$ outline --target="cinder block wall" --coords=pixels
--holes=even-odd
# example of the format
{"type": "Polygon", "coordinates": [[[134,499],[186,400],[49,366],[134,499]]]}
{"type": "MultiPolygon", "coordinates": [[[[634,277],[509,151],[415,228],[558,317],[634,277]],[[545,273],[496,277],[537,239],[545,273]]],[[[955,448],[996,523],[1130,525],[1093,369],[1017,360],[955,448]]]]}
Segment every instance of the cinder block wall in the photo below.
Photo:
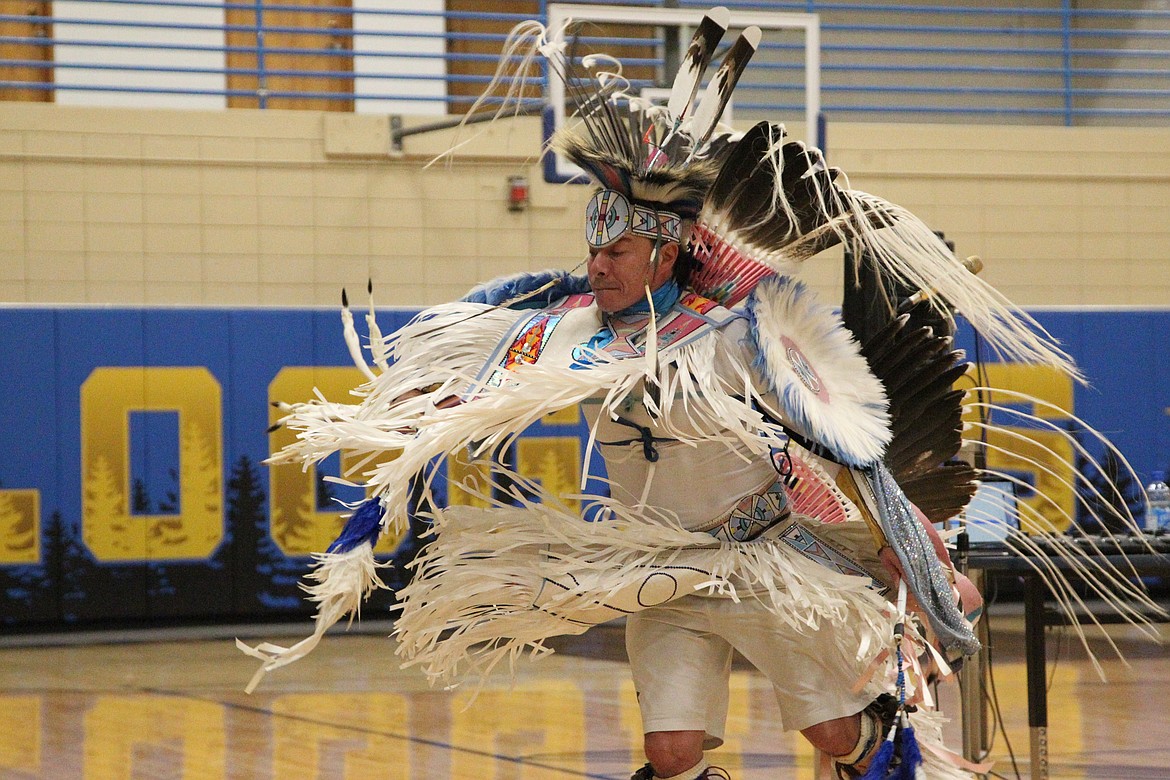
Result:
{"type": "MultiPolygon", "coordinates": [[[[344,286],[362,302],[367,279],[373,279],[378,304],[423,305],[456,298],[478,281],[514,271],[574,266],[585,257],[580,217],[588,188],[544,184],[538,163],[539,121],[530,117],[465,129],[457,140],[470,140],[452,160],[423,166],[457,139],[451,131],[408,137],[401,153],[391,153],[387,117],[282,111],[137,110],[0,103],[0,302],[211,305],[335,305],[344,286]],[[531,205],[520,213],[506,209],[507,177],[526,174],[531,185],[531,205]]],[[[956,242],[956,253],[983,257],[986,278],[1024,305],[1168,305],[1170,296],[1170,130],[1144,129],[829,124],[828,161],[848,172],[851,185],[905,205],[956,242]]],[[[809,263],[809,283],[831,296],[840,296],[840,254],[831,252],[809,263]]]]}
{"type": "Polygon", "coordinates": [[[830,125],[829,160],[849,173],[854,186],[881,195],[910,209],[955,242],[957,254],[981,256],[986,263],[985,277],[1019,304],[1062,306],[1170,306],[1170,130],[1137,128],[991,127],[900,125],[830,125]]]}

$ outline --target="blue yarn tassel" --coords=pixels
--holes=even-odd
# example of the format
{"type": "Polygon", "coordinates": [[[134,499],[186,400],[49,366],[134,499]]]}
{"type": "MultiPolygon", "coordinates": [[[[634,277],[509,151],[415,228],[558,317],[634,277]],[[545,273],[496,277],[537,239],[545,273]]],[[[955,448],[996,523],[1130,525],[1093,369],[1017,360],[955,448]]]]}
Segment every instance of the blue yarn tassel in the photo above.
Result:
{"type": "Polygon", "coordinates": [[[898,773],[893,777],[908,780],[914,780],[923,762],[921,751],[915,735],[913,727],[907,724],[901,733],[902,747],[902,763],[898,773]]]}
{"type": "Polygon", "coordinates": [[[915,780],[919,768],[922,764],[922,756],[914,730],[902,714],[900,723],[894,726],[870,764],[862,780],[915,780]]]}
{"type": "Polygon", "coordinates": [[[327,553],[346,553],[366,542],[372,546],[376,543],[381,531],[381,522],[385,511],[377,497],[365,500],[353,513],[347,521],[341,533],[328,549],[327,553]]]}
{"type": "MultiPolygon", "coordinates": [[[[896,686],[899,699],[899,711],[888,735],[870,763],[862,780],[915,780],[922,763],[921,751],[906,711],[906,681],[902,643],[904,635],[904,622],[898,622],[894,629],[894,643],[897,666],[896,686]]],[[[899,614],[904,614],[907,591],[907,582],[903,580],[899,582],[898,601],[899,614]]]]}
{"type": "Polygon", "coordinates": [[[895,753],[895,740],[896,726],[891,731],[890,736],[886,738],[871,762],[862,780],[891,780],[890,769],[895,753]]]}

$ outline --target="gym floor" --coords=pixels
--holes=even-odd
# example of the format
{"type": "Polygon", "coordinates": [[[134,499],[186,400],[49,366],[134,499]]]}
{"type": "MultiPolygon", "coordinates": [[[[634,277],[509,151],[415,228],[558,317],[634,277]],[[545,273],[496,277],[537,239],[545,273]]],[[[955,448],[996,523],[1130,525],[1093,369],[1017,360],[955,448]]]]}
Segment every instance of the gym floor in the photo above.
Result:
{"type": "MultiPolygon", "coordinates": [[[[243,693],[255,663],[235,649],[232,634],[276,639],[290,627],[241,627],[126,635],[110,633],[0,639],[0,778],[419,778],[566,780],[573,778],[625,779],[642,762],[637,707],[625,665],[620,626],[600,626],[582,637],[557,642],[555,655],[517,665],[514,685],[499,679],[481,688],[433,689],[417,670],[399,670],[387,624],[369,621],[351,633],[332,635],[304,660],[268,675],[253,695],[243,693]]],[[[1108,682],[1100,680],[1081,646],[1062,629],[1048,629],[1050,778],[1145,780],[1170,778],[1170,652],[1126,627],[1109,629],[1129,664],[1117,660],[1102,640],[1093,640],[1108,682]]],[[[733,672],[727,744],[708,757],[738,780],[814,778],[812,752],[799,736],[778,733],[770,685],[745,665],[733,672]]],[[[1030,777],[1022,617],[992,610],[989,648],[994,696],[1004,725],[992,734],[993,777],[1030,777]]],[[[943,683],[938,696],[953,720],[950,745],[961,748],[958,685],[943,683]]]]}

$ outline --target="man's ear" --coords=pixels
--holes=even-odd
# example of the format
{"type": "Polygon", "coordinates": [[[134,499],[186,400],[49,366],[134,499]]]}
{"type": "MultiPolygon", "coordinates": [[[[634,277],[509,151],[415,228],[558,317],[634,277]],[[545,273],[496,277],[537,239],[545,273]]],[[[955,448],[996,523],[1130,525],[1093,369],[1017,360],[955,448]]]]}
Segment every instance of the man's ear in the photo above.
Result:
{"type": "Polygon", "coordinates": [[[647,269],[646,283],[654,289],[673,277],[673,268],[678,256],[679,246],[677,242],[660,243],[655,254],[653,247],[651,251],[654,261],[647,269]]]}
{"type": "Polygon", "coordinates": [[[675,242],[670,242],[661,246],[659,250],[659,267],[670,272],[667,276],[673,275],[673,270],[674,264],[678,257],[680,248],[679,244],[675,242]]]}

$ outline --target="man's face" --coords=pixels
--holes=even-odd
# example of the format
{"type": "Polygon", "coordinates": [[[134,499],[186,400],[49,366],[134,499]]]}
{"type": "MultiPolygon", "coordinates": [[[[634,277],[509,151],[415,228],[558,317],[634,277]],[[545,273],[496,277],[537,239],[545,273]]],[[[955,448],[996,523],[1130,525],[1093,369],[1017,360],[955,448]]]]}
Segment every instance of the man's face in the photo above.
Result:
{"type": "Polygon", "coordinates": [[[629,307],[645,297],[645,289],[648,285],[652,292],[670,279],[678,249],[678,243],[663,244],[659,250],[659,266],[652,276],[651,259],[654,243],[646,237],[627,234],[615,242],[599,250],[591,250],[587,268],[588,278],[599,308],[605,313],[614,313],[629,307]]]}

